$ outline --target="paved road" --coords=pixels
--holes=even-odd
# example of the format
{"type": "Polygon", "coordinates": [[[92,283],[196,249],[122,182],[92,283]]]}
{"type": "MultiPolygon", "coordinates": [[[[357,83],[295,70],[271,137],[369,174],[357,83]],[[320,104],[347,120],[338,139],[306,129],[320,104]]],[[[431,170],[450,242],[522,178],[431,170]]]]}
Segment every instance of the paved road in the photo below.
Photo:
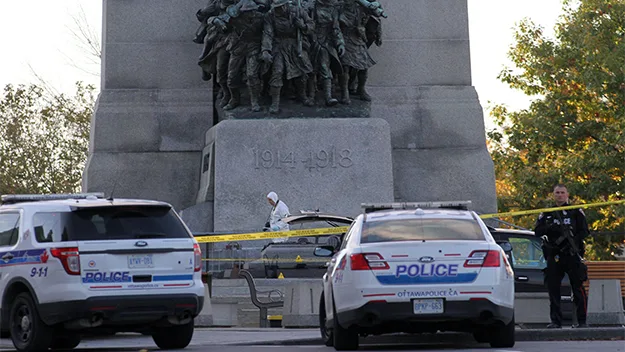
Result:
{"type": "MultiPolygon", "coordinates": [[[[621,341],[590,341],[588,342],[520,342],[516,344],[514,348],[504,349],[493,349],[484,344],[462,345],[445,344],[447,345],[438,344],[434,345],[430,344],[376,345],[362,345],[359,351],[374,351],[378,352],[395,351],[441,352],[477,351],[482,352],[490,351],[495,352],[585,352],[591,351],[596,352],[621,352],[625,351],[625,342],[621,341]]],[[[219,352],[270,352],[274,351],[279,352],[335,352],[334,348],[321,346],[219,346],[219,352]]],[[[202,349],[198,347],[199,349],[193,349],[190,351],[199,351],[202,349]]],[[[202,347],[210,352],[210,348],[202,347]]]]}
{"type": "MultiPolygon", "coordinates": [[[[317,345],[297,345],[287,346],[275,345],[276,341],[297,343],[298,340],[309,338],[315,331],[310,329],[292,330],[264,331],[257,329],[244,330],[222,329],[198,329],[190,346],[186,349],[178,351],[193,352],[205,351],[234,352],[334,352],[333,348],[317,345]]],[[[492,349],[486,344],[477,344],[467,339],[454,343],[422,343],[386,344],[382,345],[366,343],[367,339],[363,339],[360,350],[366,351],[404,351],[409,350],[422,352],[439,351],[450,352],[465,351],[522,352],[540,352],[544,351],[555,352],[625,352],[625,341],[518,341],[514,348],[504,349],[492,349]]],[[[149,351],[157,351],[156,347],[152,341],[151,337],[134,334],[121,334],[114,337],[97,339],[87,339],[74,351],[81,352],[102,352],[106,351],[117,352],[135,352],[145,349],[149,351]]],[[[14,351],[10,340],[2,339],[0,343],[0,352],[14,351]]]]}

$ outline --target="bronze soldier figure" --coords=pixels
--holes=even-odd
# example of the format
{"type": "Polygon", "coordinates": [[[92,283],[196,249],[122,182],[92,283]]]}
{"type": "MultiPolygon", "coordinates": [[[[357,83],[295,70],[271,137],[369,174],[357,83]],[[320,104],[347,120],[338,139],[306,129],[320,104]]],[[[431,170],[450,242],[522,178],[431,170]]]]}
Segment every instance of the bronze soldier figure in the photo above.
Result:
{"type": "Polygon", "coordinates": [[[367,101],[371,101],[371,97],[366,91],[365,87],[368,75],[369,68],[376,64],[368,52],[368,49],[374,41],[379,47],[382,44],[381,39],[381,25],[378,17],[387,17],[382,9],[380,3],[367,0],[346,0],[343,4],[340,16],[340,25],[345,41],[345,54],[340,58],[343,66],[343,73],[340,77],[341,95],[341,103],[346,104],[350,104],[350,83],[357,79],[357,86],[355,94],[359,96],[361,100],[367,101]]]}
{"type": "Polygon", "coordinates": [[[224,14],[219,16],[215,21],[231,30],[227,49],[230,54],[227,83],[231,97],[229,102],[224,106],[224,110],[231,110],[240,105],[240,95],[243,84],[243,71],[245,75],[250,96],[251,109],[256,112],[261,110],[258,102],[261,88],[260,73],[260,59],[261,45],[265,14],[269,8],[267,0],[240,0],[237,4],[229,6],[224,14]]]}
{"type": "Polygon", "coordinates": [[[202,68],[202,80],[210,80],[212,74],[215,76],[215,82],[220,88],[221,101],[219,103],[221,107],[225,106],[230,100],[230,92],[227,85],[229,54],[226,49],[228,42],[229,34],[226,27],[219,20],[215,21],[216,16],[224,14],[228,6],[234,5],[235,0],[211,0],[207,7],[198,11],[196,15],[198,19],[202,24],[194,41],[197,43],[200,38],[204,37],[204,49],[199,59],[198,63],[202,68]]]}
{"type": "Polygon", "coordinates": [[[313,29],[314,24],[309,16],[301,7],[301,3],[295,6],[288,0],[274,0],[270,10],[265,18],[264,30],[262,40],[262,59],[267,63],[272,63],[271,76],[269,83],[272,102],[269,113],[277,113],[279,109],[281,90],[284,84],[284,80],[294,80],[298,97],[305,106],[313,106],[312,101],[306,96],[306,84],[308,74],[312,72],[312,65],[308,55],[309,43],[307,36],[313,29]]]}
{"type": "Polygon", "coordinates": [[[204,59],[211,50],[216,39],[216,35],[213,31],[209,30],[210,25],[208,21],[210,17],[215,16],[219,14],[219,0],[210,0],[207,6],[197,11],[196,16],[197,20],[201,23],[196,32],[193,42],[199,44],[203,44],[203,50],[198,63],[202,69],[202,78],[205,82],[211,79],[215,68],[213,64],[202,65],[204,59]]]}
{"type": "MultiPolygon", "coordinates": [[[[313,66],[313,72],[308,75],[307,84],[306,94],[309,98],[310,102],[314,105],[316,92],[316,75],[314,72],[314,64],[313,66]]],[[[307,51],[312,63],[313,49],[313,45],[316,41],[316,36],[314,28],[305,36],[305,40],[308,40],[309,46],[307,51]]],[[[313,15],[313,11],[315,7],[315,0],[301,0],[301,5],[304,10],[311,19],[312,21],[313,15]]],[[[313,28],[314,26],[314,19],[313,21],[313,28]]]]}
{"type": "Polygon", "coordinates": [[[332,97],[332,81],[334,74],[343,75],[343,69],[340,58],[345,52],[345,45],[339,22],[339,16],[340,4],[338,0],[317,0],[312,11],[315,24],[315,35],[313,49],[313,66],[316,73],[323,83],[323,92],[327,107],[336,105],[338,101],[332,97]]]}

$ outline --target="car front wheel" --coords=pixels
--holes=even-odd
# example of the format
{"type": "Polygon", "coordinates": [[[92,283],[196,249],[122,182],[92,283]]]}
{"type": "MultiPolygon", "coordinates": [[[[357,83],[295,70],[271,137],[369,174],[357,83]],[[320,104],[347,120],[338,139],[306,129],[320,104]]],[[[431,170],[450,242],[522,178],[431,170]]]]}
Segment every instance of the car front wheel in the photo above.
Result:
{"type": "Polygon", "coordinates": [[[191,320],[191,322],[183,325],[177,325],[166,327],[159,327],[154,329],[152,336],[155,343],[159,348],[164,350],[175,349],[182,349],[188,346],[193,336],[194,330],[194,320],[191,320]]]}
{"type": "Polygon", "coordinates": [[[50,346],[54,337],[52,328],[46,325],[41,319],[38,313],[35,303],[29,294],[24,292],[16,296],[11,306],[9,319],[10,333],[12,341],[18,352],[34,352],[47,350],[50,346]]]}

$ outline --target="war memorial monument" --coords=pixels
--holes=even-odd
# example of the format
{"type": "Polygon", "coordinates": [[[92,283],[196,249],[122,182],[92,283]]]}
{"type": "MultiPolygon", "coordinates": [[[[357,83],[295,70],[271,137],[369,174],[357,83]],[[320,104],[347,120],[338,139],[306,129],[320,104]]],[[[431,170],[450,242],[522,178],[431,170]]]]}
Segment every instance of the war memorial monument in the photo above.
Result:
{"type": "Polygon", "coordinates": [[[103,0],[102,85],[92,122],[89,155],[83,182],[84,191],[103,191],[116,197],[134,197],[168,201],[177,209],[194,232],[260,231],[270,210],[264,196],[274,190],[290,207],[292,214],[303,208],[351,216],[359,214],[361,202],[472,200],[476,212],[496,212],[494,165],[486,148],[482,108],[471,80],[467,0],[229,0],[103,0]]]}

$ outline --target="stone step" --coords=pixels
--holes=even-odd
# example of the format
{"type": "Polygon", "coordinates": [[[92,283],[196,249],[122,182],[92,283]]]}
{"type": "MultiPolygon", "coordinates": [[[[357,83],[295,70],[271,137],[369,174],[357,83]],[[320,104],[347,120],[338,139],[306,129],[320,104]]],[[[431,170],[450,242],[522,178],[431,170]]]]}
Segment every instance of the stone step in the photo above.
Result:
{"type": "MultiPolygon", "coordinates": [[[[212,288],[212,297],[228,297],[233,296],[246,297],[250,297],[250,292],[248,287],[241,288],[227,288],[229,289],[222,288],[218,289],[212,288]]],[[[257,297],[267,297],[270,291],[274,290],[278,290],[284,294],[284,286],[278,287],[271,287],[261,287],[257,288],[257,297]]],[[[272,297],[277,297],[277,293],[272,293],[272,297]]]]}
{"type": "MultiPolygon", "coordinates": [[[[284,286],[288,282],[312,282],[321,281],[321,278],[294,278],[274,279],[254,278],[254,282],[256,286],[273,286],[277,285],[284,286]]],[[[213,279],[211,284],[213,288],[218,287],[239,287],[243,286],[247,287],[247,282],[243,279],[213,279]]]]}
{"type": "MultiPolygon", "coordinates": [[[[237,296],[226,296],[222,297],[212,297],[211,301],[213,308],[213,317],[214,325],[223,326],[256,327],[260,327],[259,321],[260,319],[260,309],[255,306],[254,305],[249,297],[237,296]]],[[[268,310],[268,315],[282,315],[283,309],[281,308],[273,308],[268,310]]]]}

